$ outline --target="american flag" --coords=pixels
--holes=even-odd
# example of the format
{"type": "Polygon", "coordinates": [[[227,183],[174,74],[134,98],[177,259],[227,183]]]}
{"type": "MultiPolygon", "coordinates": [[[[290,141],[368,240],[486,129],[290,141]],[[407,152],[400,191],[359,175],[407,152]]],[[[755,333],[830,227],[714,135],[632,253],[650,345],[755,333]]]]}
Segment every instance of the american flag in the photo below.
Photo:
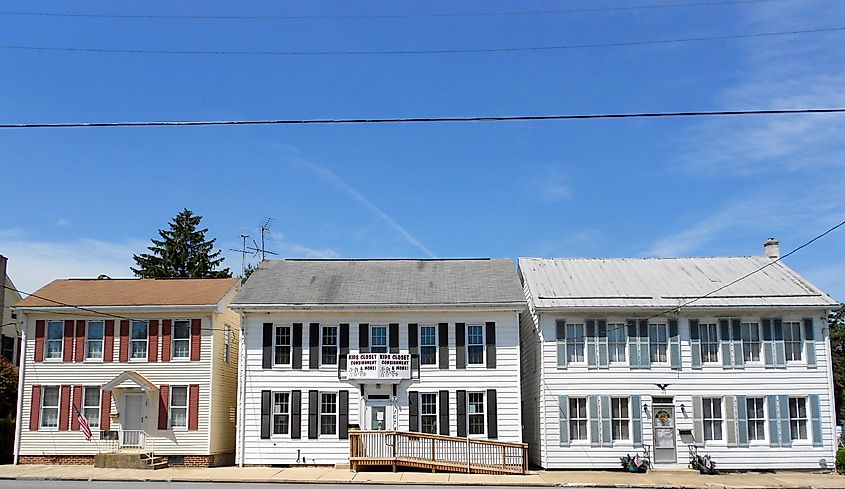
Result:
{"type": "Polygon", "coordinates": [[[77,420],[79,423],[81,430],[85,436],[87,441],[90,441],[92,437],[92,432],[89,424],[87,420],[80,411],[77,406],[73,405],[76,413],[77,420]]]}

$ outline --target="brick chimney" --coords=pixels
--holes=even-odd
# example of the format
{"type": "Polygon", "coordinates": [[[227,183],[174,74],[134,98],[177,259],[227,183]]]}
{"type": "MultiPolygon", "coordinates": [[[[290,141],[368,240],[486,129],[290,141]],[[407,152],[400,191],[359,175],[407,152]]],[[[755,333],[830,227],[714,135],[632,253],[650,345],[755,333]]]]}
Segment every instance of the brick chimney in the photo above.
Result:
{"type": "Polygon", "coordinates": [[[773,238],[769,238],[764,244],[764,255],[769,258],[774,260],[780,258],[779,245],[779,241],[773,238]]]}

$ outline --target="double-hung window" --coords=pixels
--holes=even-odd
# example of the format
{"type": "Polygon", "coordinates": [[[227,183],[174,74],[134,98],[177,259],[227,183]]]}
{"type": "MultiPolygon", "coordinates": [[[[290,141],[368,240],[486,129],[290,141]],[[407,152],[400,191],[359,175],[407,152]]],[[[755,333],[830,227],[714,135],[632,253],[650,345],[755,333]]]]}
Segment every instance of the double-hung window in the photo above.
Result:
{"type": "Polygon", "coordinates": [[[719,360],[719,349],[718,328],[716,323],[701,323],[699,325],[701,356],[703,363],[717,363],[719,360]]]}
{"type": "Polygon", "coordinates": [[[437,424],[438,420],[437,415],[437,394],[433,393],[420,393],[420,430],[422,433],[437,434],[437,424]]]}
{"type": "MultiPolygon", "coordinates": [[[[569,434],[571,440],[588,440],[587,424],[588,422],[587,403],[587,398],[573,398],[569,398],[569,434]]],[[[567,406],[561,406],[561,409],[567,409],[567,406]]]]}
{"type": "Polygon", "coordinates": [[[337,432],[337,393],[321,393],[320,412],[320,435],[335,435],[337,432]]]}
{"type": "Polygon", "coordinates": [[[789,397],[789,415],[791,439],[794,440],[804,440],[808,439],[807,428],[807,423],[808,419],[807,414],[807,400],[803,397],[789,397]]]}
{"type": "Polygon", "coordinates": [[[718,440],[722,440],[722,415],[721,398],[702,398],[703,415],[704,441],[718,440]]]}
{"type": "Polygon", "coordinates": [[[484,329],[482,325],[467,325],[467,365],[478,365],[484,363],[484,329]]]}
{"type": "Polygon", "coordinates": [[[741,323],[741,336],[743,347],[743,358],[744,362],[760,362],[760,357],[761,345],[759,327],[758,323],[754,322],[747,323],[741,323]]]}
{"type": "Polygon", "coordinates": [[[85,358],[88,359],[102,359],[103,355],[103,347],[104,325],[104,321],[88,321],[86,331],[85,358]]]}
{"type": "Polygon", "coordinates": [[[371,353],[388,353],[388,330],[387,326],[381,325],[371,327],[371,353]]]}
{"type": "Polygon", "coordinates": [[[650,358],[652,363],[668,363],[668,337],[666,324],[649,324],[649,334],[650,358]]]}
{"type": "Polygon", "coordinates": [[[436,349],[437,345],[436,330],[435,326],[425,325],[420,327],[419,331],[420,343],[420,365],[433,365],[437,363],[436,349]]]}
{"type": "Polygon", "coordinates": [[[54,431],[58,430],[59,408],[59,386],[44,386],[42,390],[40,421],[40,429],[48,431],[54,431]]]}
{"type": "Polygon", "coordinates": [[[609,363],[622,363],[626,362],[627,331],[624,323],[608,323],[607,328],[609,363]]]}
{"type": "Polygon", "coordinates": [[[148,321],[132,321],[131,325],[130,348],[130,359],[147,359],[148,339],[148,321]]]}
{"type": "Polygon", "coordinates": [[[468,435],[485,435],[484,392],[469,392],[467,395],[468,435]]]}
{"type": "Polygon", "coordinates": [[[64,325],[62,321],[49,321],[47,324],[47,335],[45,343],[45,359],[61,359],[63,352],[63,337],[64,325]]]}
{"type": "Polygon", "coordinates": [[[322,326],[321,331],[321,365],[336,365],[338,360],[338,326],[322,326]]]}
{"type": "Polygon", "coordinates": [[[290,393],[286,392],[275,392],[273,395],[273,434],[289,434],[290,409],[290,393]]]}
{"type": "Polygon", "coordinates": [[[274,364],[279,365],[291,365],[291,326],[275,326],[274,343],[274,364]]]}
{"type": "Polygon", "coordinates": [[[611,418],[612,438],[614,441],[619,440],[628,440],[630,436],[629,433],[629,399],[626,397],[615,397],[611,399],[611,418]]]}
{"type": "Polygon", "coordinates": [[[766,421],[764,409],[764,398],[760,397],[761,398],[746,398],[748,437],[749,441],[765,441],[765,427],[766,421]]]}
{"type": "Polygon", "coordinates": [[[585,360],[585,328],[583,323],[578,323],[576,324],[566,324],[566,346],[567,363],[583,363],[585,360]]]}
{"type": "Polygon", "coordinates": [[[170,423],[170,427],[175,430],[182,430],[187,429],[188,411],[188,390],[187,386],[171,386],[170,423]]]}
{"type": "Polygon", "coordinates": [[[100,388],[95,386],[91,387],[85,387],[84,390],[82,412],[83,415],[92,429],[99,427],[100,415],[100,388]]]}
{"type": "Polygon", "coordinates": [[[191,326],[189,320],[175,320],[173,323],[172,346],[172,357],[175,359],[180,358],[185,359],[189,358],[190,350],[190,332],[191,326]]]}
{"type": "Polygon", "coordinates": [[[802,358],[802,353],[803,347],[801,329],[801,323],[797,322],[788,322],[784,321],[782,324],[785,349],[785,356],[787,361],[800,361],[802,358]]]}

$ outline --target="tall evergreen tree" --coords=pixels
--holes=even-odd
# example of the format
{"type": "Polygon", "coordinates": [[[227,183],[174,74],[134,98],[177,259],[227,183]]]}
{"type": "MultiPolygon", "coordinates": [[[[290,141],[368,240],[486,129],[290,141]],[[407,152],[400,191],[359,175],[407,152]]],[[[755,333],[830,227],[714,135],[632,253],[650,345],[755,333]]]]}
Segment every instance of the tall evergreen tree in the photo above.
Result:
{"type": "Polygon", "coordinates": [[[152,252],[133,256],[138,268],[131,268],[135,275],[144,278],[223,278],[232,277],[229,268],[215,270],[224,260],[220,250],[214,251],[213,249],[216,238],[206,241],[205,234],[208,228],[198,229],[202,216],[196,215],[186,208],[177,215],[169,224],[170,230],[158,230],[161,240],[151,239],[153,245],[147,248],[152,252]]]}
{"type": "Polygon", "coordinates": [[[838,423],[845,421],[845,306],[841,306],[839,310],[832,313],[828,319],[832,359],[832,369],[834,385],[834,398],[838,423]]]}

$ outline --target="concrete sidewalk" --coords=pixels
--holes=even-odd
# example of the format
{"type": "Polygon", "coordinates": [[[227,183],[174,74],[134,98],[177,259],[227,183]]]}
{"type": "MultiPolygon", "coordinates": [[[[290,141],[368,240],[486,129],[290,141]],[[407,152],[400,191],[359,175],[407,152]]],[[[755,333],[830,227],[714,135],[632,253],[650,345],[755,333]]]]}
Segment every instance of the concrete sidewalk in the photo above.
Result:
{"type": "Polygon", "coordinates": [[[645,474],[631,474],[619,471],[533,471],[527,476],[514,476],[410,472],[356,472],[330,467],[305,467],[275,468],[271,467],[169,468],[159,470],[103,469],[90,466],[24,465],[0,465],[0,479],[45,480],[146,481],[199,482],[351,483],[392,484],[463,485],[540,486],[597,487],[734,489],[785,488],[845,489],[845,475],[800,472],[780,472],[771,474],[751,473],[728,474],[716,476],[703,476],[691,470],[658,470],[645,474]]]}

